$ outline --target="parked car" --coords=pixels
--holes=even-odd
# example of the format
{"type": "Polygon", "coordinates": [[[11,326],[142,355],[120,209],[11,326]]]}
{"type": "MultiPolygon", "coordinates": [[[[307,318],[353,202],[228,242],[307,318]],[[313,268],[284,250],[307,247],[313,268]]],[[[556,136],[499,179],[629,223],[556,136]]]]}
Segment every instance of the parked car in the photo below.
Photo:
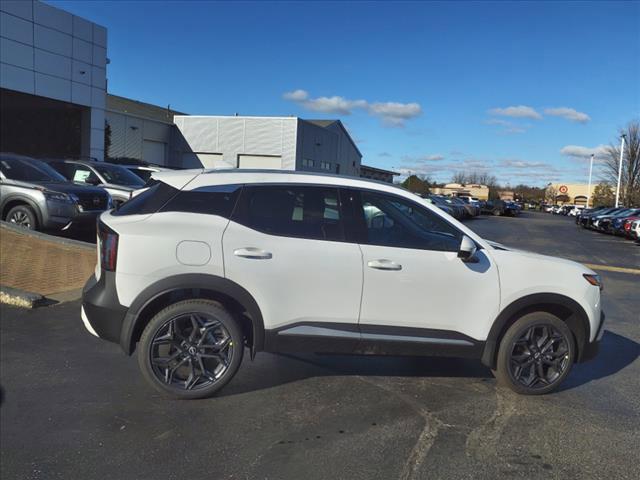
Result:
{"type": "Polygon", "coordinates": [[[504,214],[507,215],[511,216],[515,216],[519,215],[521,211],[521,206],[514,202],[507,201],[505,202],[504,203],[504,214]]]}
{"type": "Polygon", "coordinates": [[[482,208],[482,212],[480,213],[487,214],[496,216],[505,215],[505,203],[500,200],[491,200],[486,202],[482,208]]]}
{"type": "Polygon", "coordinates": [[[585,206],[581,205],[575,205],[568,213],[567,215],[570,216],[577,217],[581,212],[581,211],[585,209],[585,206]]]}
{"type": "Polygon", "coordinates": [[[423,198],[425,199],[424,200],[431,204],[432,204],[441,210],[449,215],[454,216],[454,210],[448,205],[444,202],[440,203],[435,202],[433,199],[428,196],[423,198]]]}
{"type": "Polygon", "coordinates": [[[591,228],[594,220],[597,216],[601,215],[605,215],[615,210],[615,208],[611,207],[599,207],[582,213],[580,217],[580,224],[585,228],[591,228]]]}
{"type": "Polygon", "coordinates": [[[615,208],[605,213],[600,214],[592,217],[591,228],[597,230],[601,231],[605,231],[608,227],[611,218],[621,214],[625,213],[628,209],[624,207],[618,207],[620,208],[615,208]]]}
{"type": "Polygon", "coordinates": [[[553,205],[544,205],[543,208],[544,212],[549,213],[553,213],[555,206],[553,205]]]}
{"type": "Polygon", "coordinates": [[[463,219],[466,214],[466,209],[459,205],[453,203],[449,201],[447,201],[447,197],[442,196],[438,195],[430,195],[428,198],[437,206],[441,208],[444,207],[451,211],[450,215],[459,220],[463,219]]]}
{"type": "Polygon", "coordinates": [[[640,244],[640,220],[637,220],[633,221],[630,227],[630,237],[636,239],[636,243],[640,244]]]}
{"type": "Polygon", "coordinates": [[[621,232],[620,235],[624,235],[628,238],[633,238],[633,223],[640,219],[640,214],[638,214],[633,216],[625,218],[620,228],[621,232]]]}
{"type": "Polygon", "coordinates": [[[448,197],[447,200],[455,204],[460,206],[465,209],[464,217],[471,218],[479,215],[480,213],[479,208],[469,203],[464,201],[462,198],[453,196],[455,197],[448,197]]]}
{"type": "Polygon", "coordinates": [[[100,187],[109,192],[113,199],[115,206],[118,207],[123,203],[130,199],[133,191],[144,187],[145,181],[123,166],[104,162],[85,160],[47,160],[48,163],[68,180],[83,185],[91,185],[100,187]]]}
{"type": "Polygon", "coordinates": [[[597,229],[603,232],[612,234],[615,233],[615,226],[619,227],[622,222],[626,217],[633,216],[638,212],[638,209],[622,209],[614,214],[608,215],[603,217],[599,219],[597,229]],[[615,222],[619,222],[615,225],[614,224],[615,222]]]}
{"type": "Polygon", "coordinates": [[[28,157],[2,153],[0,157],[0,205],[1,219],[31,230],[66,230],[72,225],[94,227],[99,214],[113,206],[110,195],[102,189],[88,186],[84,187],[73,184],[44,162],[28,157]]]}
{"type": "Polygon", "coordinates": [[[463,356],[479,359],[495,372],[499,382],[522,394],[544,394],[560,386],[575,363],[594,357],[603,333],[600,277],[589,268],[574,262],[515,250],[484,240],[464,225],[417,196],[401,188],[362,179],[276,171],[197,171],[154,173],[156,183],[118,209],[101,215],[99,226],[99,258],[96,272],[84,288],[81,316],[89,333],[120,344],[127,355],[137,351],[141,373],[156,390],[183,398],[203,398],[220,390],[237,373],[246,347],[253,357],[258,352],[314,352],[372,354],[463,356]]]}

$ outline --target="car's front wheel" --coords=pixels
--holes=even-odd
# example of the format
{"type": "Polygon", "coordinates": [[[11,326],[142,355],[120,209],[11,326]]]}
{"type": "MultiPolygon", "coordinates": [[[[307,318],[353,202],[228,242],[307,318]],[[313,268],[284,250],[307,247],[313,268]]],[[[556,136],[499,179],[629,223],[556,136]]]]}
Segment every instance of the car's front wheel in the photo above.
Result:
{"type": "Polygon", "coordinates": [[[234,317],[218,303],[207,299],[191,299],[178,302],[165,308],[153,317],[142,334],[138,347],[138,362],[144,376],[157,390],[184,399],[204,398],[212,395],[228,383],[238,370],[242,360],[244,346],[242,332],[234,317]]]}
{"type": "Polygon", "coordinates": [[[29,206],[25,205],[18,205],[9,211],[6,217],[6,221],[14,224],[21,227],[31,230],[37,229],[37,221],[35,213],[29,206]]]}
{"type": "Polygon", "coordinates": [[[526,315],[517,320],[506,332],[500,344],[495,375],[499,383],[508,387],[517,393],[529,395],[538,395],[550,392],[557,388],[568,375],[575,360],[575,342],[572,332],[565,323],[554,315],[544,312],[535,312],[526,315]]]}

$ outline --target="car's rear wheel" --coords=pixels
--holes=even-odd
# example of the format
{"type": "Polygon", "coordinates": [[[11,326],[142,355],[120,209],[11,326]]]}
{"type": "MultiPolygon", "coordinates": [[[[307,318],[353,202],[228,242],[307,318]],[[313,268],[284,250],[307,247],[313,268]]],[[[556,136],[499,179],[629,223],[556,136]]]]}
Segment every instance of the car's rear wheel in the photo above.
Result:
{"type": "Polygon", "coordinates": [[[554,315],[544,312],[536,312],[525,315],[514,323],[506,332],[500,344],[497,362],[497,369],[494,373],[499,383],[520,394],[533,395],[545,394],[556,389],[569,374],[575,359],[575,342],[572,332],[565,323],[554,315]]]}
{"type": "Polygon", "coordinates": [[[37,219],[35,213],[32,208],[26,205],[19,205],[12,208],[8,213],[6,217],[6,221],[14,224],[21,227],[31,230],[35,230],[37,227],[37,219]]]}
{"type": "Polygon", "coordinates": [[[204,398],[212,395],[228,383],[238,370],[242,360],[244,346],[242,332],[235,319],[219,303],[204,299],[193,299],[179,302],[167,307],[154,316],[143,332],[138,347],[138,362],[144,376],[157,390],[184,399],[204,398]]]}
{"type": "Polygon", "coordinates": [[[498,209],[494,209],[492,213],[494,217],[495,216],[499,216],[501,215],[501,211],[498,209]]]}

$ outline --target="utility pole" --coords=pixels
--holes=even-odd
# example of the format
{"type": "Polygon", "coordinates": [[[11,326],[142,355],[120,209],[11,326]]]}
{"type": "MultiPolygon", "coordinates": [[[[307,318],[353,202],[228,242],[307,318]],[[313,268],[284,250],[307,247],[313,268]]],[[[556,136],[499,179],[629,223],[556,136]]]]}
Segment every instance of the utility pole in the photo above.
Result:
{"type": "Polygon", "coordinates": [[[590,164],[589,175],[588,186],[588,190],[587,203],[586,208],[589,208],[589,205],[591,197],[591,191],[592,175],[592,171],[594,159],[594,154],[591,155],[590,164]]]}
{"type": "Polygon", "coordinates": [[[620,153],[619,166],[617,183],[616,194],[615,207],[617,208],[619,205],[619,199],[621,179],[622,169],[623,158],[625,138],[626,138],[626,134],[621,134],[621,144],[620,153]]]}

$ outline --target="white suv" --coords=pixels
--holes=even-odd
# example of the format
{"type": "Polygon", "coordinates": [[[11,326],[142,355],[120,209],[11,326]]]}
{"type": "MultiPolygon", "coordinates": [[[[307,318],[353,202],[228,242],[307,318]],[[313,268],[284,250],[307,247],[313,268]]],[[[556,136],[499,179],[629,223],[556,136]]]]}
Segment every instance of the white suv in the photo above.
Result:
{"type": "Polygon", "coordinates": [[[130,355],[137,347],[139,365],[145,377],[159,390],[187,399],[209,396],[229,382],[238,369],[246,346],[252,359],[257,352],[313,352],[470,357],[479,359],[495,372],[499,382],[522,394],[542,394],[555,389],[568,374],[573,363],[594,357],[603,331],[599,276],[582,265],[569,261],[510,249],[485,240],[420,197],[391,185],[354,178],[288,172],[244,170],[189,171],[155,173],[153,186],[117,209],[102,215],[99,225],[99,262],[83,293],[82,319],[92,334],[117,343],[130,355]]]}

